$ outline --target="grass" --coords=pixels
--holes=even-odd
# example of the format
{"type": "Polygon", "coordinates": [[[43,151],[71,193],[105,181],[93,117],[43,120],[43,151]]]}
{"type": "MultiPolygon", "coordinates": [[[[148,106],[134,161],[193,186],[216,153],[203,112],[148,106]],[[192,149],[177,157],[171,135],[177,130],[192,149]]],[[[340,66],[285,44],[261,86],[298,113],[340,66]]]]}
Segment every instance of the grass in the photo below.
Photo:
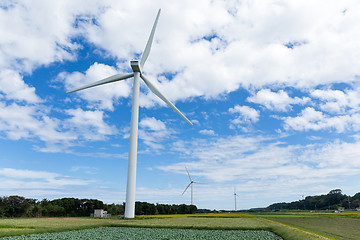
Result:
{"type": "Polygon", "coordinates": [[[331,239],[360,239],[360,212],[350,211],[343,212],[339,213],[333,213],[324,211],[314,212],[287,212],[283,212],[265,213],[254,213],[254,216],[260,217],[276,222],[285,224],[285,225],[294,227],[299,229],[318,234],[319,235],[326,236],[331,239]]]}
{"type": "Polygon", "coordinates": [[[0,237],[38,233],[61,232],[93,228],[110,227],[129,227],[152,228],[185,229],[242,230],[264,230],[273,232],[285,239],[295,240],[310,239],[319,239],[319,236],[323,236],[323,239],[360,239],[360,212],[346,212],[340,213],[318,212],[278,212],[274,213],[255,213],[249,214],[235,213],[176,215],[165,215],[139,216],[135,219],[120,219],[116,217],[110,219],[88,218],[29,218],[7,219],[0,219],[0,237]]]}
{"type": "Polygon", "coordinates": [[[254,216],[269,217],[318,217],[322,216],[333,217],[343,217],[360,218],[360,211],[347,211],[339,213],[335,213],[326,211],[306,212],[302,211],[296,212],[289,212],[286,211],[282,212],[262,213],[255,213],[251,214],[254,216]]]}
{"type": "Polygon", "coordinates": [[[87,218],[32,218],[10,219],[0,219],[0,237],[35,233],[60,232],[83,229],[105,227],[130,227],[153,228],[190,229],[242,230],[264,230],[273,232],[285,239],[319,239],[318,235],[334,239],[360,239],[360,212],[354,212],[333,213],[325,212],[317,212],[313,213],[305,212],[278,212],[274,213],[259,213],[249,214],[235,213],[176,215],[165,215],[139,216],[135,219],[123,219],[115,218],[109,219],[87,218]]]}
{"type": "Polygon", "coordinates": [[[250,214],[238,213],[205,213],[201,214],[183,214],[155,215],[141,215],[136,217],[145,218],[169,218],[188,217],[197,217],[216,218],[231,218],[250,217],[254,217],[254,216],[250,214]]]}
{"type": "Polygon", "coordinates": [[[306,230],[331,237],[334,239],[360,239],[360,219],[356,218],[346,217],[338,216],[340,217],[318,216],[311,217],[277,217],[273,218],[268,216],[267,219],[282,223],[302,229],[306,229],[306,230]]]}

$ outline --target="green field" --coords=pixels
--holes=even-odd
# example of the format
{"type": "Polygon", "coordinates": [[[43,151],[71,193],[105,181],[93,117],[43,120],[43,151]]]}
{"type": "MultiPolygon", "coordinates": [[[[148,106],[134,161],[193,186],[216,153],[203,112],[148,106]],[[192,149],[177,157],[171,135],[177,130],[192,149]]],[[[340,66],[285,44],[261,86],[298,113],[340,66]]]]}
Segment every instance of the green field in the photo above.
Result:
{"type": "Polygon", "coordinates": [[[129,227],[152,228],[183,229],[222,230],[263,230],[272,232],[284,239],[356,239],[360,239],[360,214],[356,213],[346,215],[326,214],[288,213],[283,213],[279,214],[255,214],[251,215],[245,214],[208,214],[186,215],[141,216],[135,219],[122,219],[116,218],[108,219],[86,218],[30,218],[8,219],[0,219],[0,237],[13,236],[17,235],[47,233],[96,228],[101,230],[105,227],[129,227]]]}
{"type": "Polygon", "coordinates": [[[256,240],[260,239],[267,240],[279,240],[280,238],[273,233],[268,231],[258,230],[257,231],[251,230],[207,230],[185,229],[150,228],[140,228],[118,227],[107,227],[103,228],[100,228],[54,233],[34,234],[26,236],[21,236],[5,237],[4,240],[24,240],[22,239],[31,240],[55,240],[53,239],[62,240],[68,239],[75,240],[87,239],[98,240],[129,239],[137,239],[146,240],[161,239],[184,240],[191,239],[216,240],[220,239],[233,240],[256,240]]]}
{"type": "Polygon", "coordinates": [[[266,219],[281,223],[304,230],[326,236],[331,239],[352,239],[356,240],[360,239],[360,212],[346,212],[340,213],[318,212],[313,213],[297,212],[282,212],[284,213],[262,214],[256,214],[257,217],[262,217],[266,219]]]}

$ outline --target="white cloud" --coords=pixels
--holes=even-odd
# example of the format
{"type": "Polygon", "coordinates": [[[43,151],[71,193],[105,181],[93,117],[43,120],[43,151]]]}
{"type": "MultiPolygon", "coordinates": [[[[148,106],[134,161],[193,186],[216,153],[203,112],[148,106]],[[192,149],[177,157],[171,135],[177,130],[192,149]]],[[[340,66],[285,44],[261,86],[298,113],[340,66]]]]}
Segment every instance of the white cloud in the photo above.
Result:
{"type": "MultiPolygon", "coordinates": [[[[355,2],[322,1],[318,2],[270,1],[265,4],[259,1],[254,1],[248,4],[226,3],[219,1],[203,1],[196,4],[185,1],[163,5],[163,8],[150,57],[144,69],[157,86],[157,80],[161,82],[160,90],[173,101],[184,100],[190,97],[202,96],[206,98],[216,98],[222,94],[236,90],[239,86],[258,89],[267,86],[277,85],[309,88],[317,85],[338,82],[340,78],[345,82],[351,82],[357,73],[354,62],[358,61],[357,35],[358,17],[356,13],[359,6],[355,2]],[[178,9],[182,9],[181,18],[178,14],[178,9]],[[172,75],[168,80],[165,75],[172,75]],[[347,8],[346,15],[342,12],[347,8]],[[293,49],[286,47],[292,45],[293,49]]],[[[152,24],[156,11],[153,4],[137,4],[125,5],[120,1],[116,2],[108,1],[109,7],[98,13],[95,25],[90,21],[80,22],[81,33],[90,41],[119,59],[130,59],[143,50],[152,24]],[[140,26],[129,31],[129,26],[140,26]],[[137,15],[128,13],[135,10],[137,15]],[[117,33],[122,29],[122,34],[117,33]]],[[[142,102],[143,106],[152,106],[157,100],[150,92],[142,102]]],[[[122,71],[129,70],[128,62],[121,62],[118,68],[122,71]]]]}
{"type": "MultiPolygon", "coordinates": [[[[73,37],[79,36],[81,32],[76,23],[77,18],[83,22],[96,15],[101,9],[96,1],[89,2],[85,1],[76,2],[70,1],[63,1],[55,3],[50,3],[46,1],[37,1],[30,3],[26,1],[4,3],[0,10],[0,32],[2,36],[0,40],[0,83],[2,87],[0,91],[0,126],[1,136],[14,140],[25,139],[36,139],[45,143],[45,147],[39,147],[36,141],[34,148],[40,151],[49,152],[65,151],[71,146],[72,142],[86,133],[72,132],[65,128],[62,121],[52,115],[55,111],[48,99],[46,102],[36,94],[36,89],[22,79],[26,75],[31,77],[32,71],[40,67],[54,62],[68,60],[75,60],[77,51],[81,46],[73,41],[73,37]]],[[[101,127],[97,126],[100,131],[96,136],[107,134],[106,125],[101,127]]],[[[89,74],[96,75],[95,70],[89,74]]],[[[68,121],[74,121],[74,117],[68,121]]]]}
{"type": "Polygon", "coordinates": [[[257,94],[247,98],[247,101],[263,105],[269,110],[282,111],[284,112],[292,109],[291,105],[296,104],[300,104],[302,105],[310,101],[310,98],[305,97],[301,98],[296,97],[294,98],[289,97],[289,96],[286,91],[280,90],[278,92],[274,92],[269,89],[263,89],[255,93],[257,94]]]}
{"type": "MultiPolygon", "coordinates": [[[[95,87],[96,88],[86,89],[72,94],[70,97],[79,96],[88,102],[90,106],[96,107],[109,110],[114,110],[114,104],[118,104],[118,103],[121,98],[126,98],[130,95],[131,89],[129,83],[126,81],[121,81],[112,83],[95,87]]],[[[69,73],[63,72],[58,75],[57,81],[63,81],[67,90],[71,90],[94,82],[98,81],[118,73],[116,68],[110,66],[98,63],[94,63],[93,65],[89,67],[84,74],[77,72],[69,73]]]]}
{"type": "Polygon", "coordinates": [[[345,142],[338,140],[333,141],[335,142],[326,143],[323,147],[319,148],[310,148],[304,152],[300,159],[303,161],[307,161],[312,162],[316,164],[321,168],[330,168],[337,169],[344,174],[344,168],[349,170],[349,174],[352,175],[353,171],[357,172],[360,162],[360,142],[345,142]]]}
{"type": "Polygon", "coordinates": [[[160,120],[158,120],[153,117],[149,118],[149,117],[141,119],[141,120],[139,124],[140,127],[146,129],[153,131],[158,131],[165,130],[166,128],[165,124],[160,120]]]}
{"type": "Polygon", "coordinates": [[[97,173],[99,169],[95,167],[83,166],[74,166],[72,167],[71,167],[70,171],[73,172],[79,172],[79,171],[83,172],[87,174],[95,174],[97,173]]]}
{"type": "Polygon", "coordinates": [[[104,112],[96,110],[94,111],[85,111],[79,108],[77,109],[69,109],[65,111],[71,118],[65,120],[64,123],[67,131],[71,130],[77,134],[78,138],[83,138],[86,140],[102,140],[108,135],[112,135],[117,133],[115,126],[110,126],[104,122],[104,112]]]}
{"type": "Polygon", "coordinates": [[[215,134],[214,130],[202,129],[204,130],[200,130],[199,133],[204,135],[215,136],[216,136],[216,132],[215,134]]]}
{"type": "Polygon", "coordinates": [[[75,139],[72,133],[66,132],[60,132],[60,121],[57,119],[51,118],[47,116],[46,112],[42,111],[36,106],[22,106],[15,103],[8,105],[0,102],[0,130],[4,133],[7,138],[14,140],[18,140],[23,138],[28,139],[36,137],[43,141],[55,142],[68,141],[75,139]]]}
{"type": "Polygon", "coordinates": [[[243,119],[244,120],[240,120],[240,122],[257,122],[259,117],[259,113],[257,110],[247,106],[243,106],[235,105],[234,108],[230,108],[229,111],[231,113],[239,113],[243,119]]]}
{"type": "Polygon", "coordinates": [[[168,129],[164,123],[160,120],[158,120],[153,117],[147,117],[140,120],[139,125],[139,138],[145,142],[143,143],[155,150],[163,149],[164,147],[163,143],[162,142],[167,139],[168,139],[176,133],[175,131],[168,129]]]}
{"type": "Polygon", "coordinates": [[[313,130],[317,131],[322,130],[335,130],[340,133],[345,131],[352,130],[358,131],[360,128],[360,113],[358,113],[351,115],[330,116],[322,113],[324,112],[316,111],[314,108],[308,107],[301,112],[298,116],[294,117],[283,117],[284,123],[284,129],[287,130],[292,129],[298,131],[304,131],[313,130]]]}
{"type": "MultiPolygon", "coordinates": [[[[29,72],[36,67],[58,61],[76,59],[76,50],[80,47],[74,37],[84,36],[88,41],[107,53],[121,60],[118,67],[120,71],[129,70],[128,62],[122,62],[132,58],[143,50],[157,9],[153,6],[162,4],[163,8],[151,55],[144,69],[151,78],[167,73],[175,73],[171,80],[160,76],[161,90],[173,101],[184,100],[190,97],[202,96],[206,98],[214,98],[242,87],[259,89],[265,86],[289,86],[310,88],[318,85],[339,82],[352,82],[358,73],[357,65],[359,52],[357,40],[360,36],[358,31],[359,17],[357,13],[360,7],[356,1],[339,2],[335,0],[327,1],[269,1],[265,4],[259,0],[243,4],[236,2],[210,1],[202,1],[196,4],[189,1],[183,1],[167,4],[154,2],[146,4],[136,1],[129,5],[119,1],[62,1],[55,4],[40,0],[31,4],[25,1],[19,1],[1,9],[2,32],[0,62],[0,66],[29,72]],[[129,14],[135,11],[139,14],[129,14]],[[178,9],[182,9],[180,16],[178,9]]],[[[101,97],[101,93],[95,95],[95,99],[102,108],[112,109],[112,102],[129,95],[128,89],[115,93],[108,88],[108,97],[101,97]]],[[[150,95],[144,106],[156,100],[150,95]]],[[[92,101],[85,92],[80,94],[86,99],[92,101]]]]}
{"type": "MultiPolygon", "coordinates": [[[[203,11],[203,6],[194,6],[193,12],[197,11],[198,15],[185,19],[181,22],[175,21],[176,14],[164,11],[161,19],[166,19],[166,30],[174,28],[170,31],[161,31],[163,27],[159,25],[157,36],[163,48],[161,52],[154,46],[150,64],[154,69],[153,73],[169,72],[177,73],[171,81],[162,81],[162,85],[165,92],[169,92],[173,99],[184,99],[191,96],[203,96],[207,98],[215,97],[222,93],[234,91],[240,86],[247,88],[260,88],[270,85],[275,85],[301,87],[312,87],[320,84],[336,82],[340,79],[345,82],[353,81],[353,77],[358,71],[353,63],[358,61],[355,37],[358,35],[354,19],[358,18],[355,13],[359,6],[344,3],[326,2],[328,7],[324,7],[325,2],[288,2],[270,1],[265,4],[259,1],[254,1],[250,3],[229,7],[230,13],[224,13],[221,7],[214,13],[210,11],[203,11]],[[219,23],[212,28],[210,23],[194,25],[203,27],[200,32],[190,24],[195,19],[213,19],[213,16],[223,16],[219,23]],[[213,52],[212,41],[219,40],[226,43],[226,47],[213,52]],[[284,45],[290,42],[305,42],[291,50],[284,45]],[[216,36],[210,41],[201,38],[209,35],[216,36]],[[345,36],[352,36],[350,42],[344,39],[345,36]],[[182,49],[180,54],[174,54],[178,49],[182,49]],[[199,39],[201,40],[192,42],[187,39],[199,39]],[[352,12],[342,13],[345,8],[352,12]],[[164,66],[162,69],[156,66],[164,66]]],[[[215,3],[210,8],[215,7],[215,3]]]]}
{"type": "Polygon", "coordinates": [[[321,100],[320,108],[324,111],[334,114],[344,114],[349,113],[360,112],[360,94],[359,89],[342,91],[338,90],[318,90],[318,89],[311,92],[311,96],[321,100]]]}
{"type": "Polygon", "coordinates": [[[90,16],[95,14],[101,10],[96,8],[98,6],[96,1],[70,1],[67,0],[51,3],[47,1],[38,1],[32,2],[24,1],[20,1],[4,3],[0,11],[0,31],[1,35],[0,44],[1,48],[0,55],[0,68],[8,68],[15,69],[21,72],[30,72],[40,65],[46,65],[56,61],[71,60],[75,59],[76,55],[76,51],[80,46],[76,43],[72,41],[72,38],[79,34],[74,23],[76,18],[85,15],[90,16]]]}
{"type": "Polygon", "coordinates": [[[251,126],[252,123],[256,123],[259,119],[260,114],[258,110],[252,108],[247,106],[243,106],[235,105],[234,108],[230,108],[229,111],[231,113],[238,114],[238,115],[235,119],[231,120],[231,124],[230,127],[234,127],[232,126],[238,127],[242,127],[245,132],[248,129],[242,126],[244,125],[251,126]]]}
{"type": "MultiPolygon", "coordinates": [[[[53,172],[45,171],[23,169],[9,168],[2,168],[0,171],[0,191],[5,195],[19,195],[21,196],[39,199],[45,198],[50,199],[54,198],[71,197],[85,198],[89,196],[89,198],[98,198],[102,192],[98,185],[98,180],[92,179],[86,179],[75,177],[53,172]]],[[[111,194],[114,194],[113,190],[111,194]]]]}
{"type": "Polygon", "coordinates": [[[62,120],[48,116],[50,110],[43,105],[22,106],[15,103],[8,105],[0,102],[0,130],[3,137],[13,140],[26,139],[32,139],[39,140],[45,143],[45,147],[41,147],[36,143],[34,147],[36,150],[44,152],[65,152],[74,145],[75,141],[84,140],[90,141],[99,140],[103,140],[107,136],[117,134],[116,128],[104,122],[105,117],[103,111],[85,111],[81,109],[70,109],[63,111],[71,117],[62,120]]]}
{"type": "Polygon", "coordinates": [[[0,92],[2,92],[7,100],[25,101],[29,103],[38,103],[42,101],[36,94],[35,92],[35,88],[34,87],[30,87],[25,83],[24,82],[22,78],[18,72],[10,70],[5,70],[1,71],[0,69],[0,83],[1,87],[0,92]]]}
{"type": "MultiPolygon", "coordinates": [[[[241,2],[216,0],[167,2],[153,1],[146,3],[134,0],[130,2],[109,0],[103,1],[49,1],[43,0],[31,1],[21,0],[4,2],[0,12],[0,129],[1,137],[15,140],[24,139],[39,140],[45,143],[45,147],[34,146],[40,151],[55,152],[68,150],[77,140],[101,140],[114,133],[114,127],[106,123],[106,114],[98,109],[113,111],[115,106],[131,95],[130,80],[99,87],[72,94],[67,100],[76,106],[61,112],[63,118],[54,117],[59,114],[46,99],[51,98],[43,88],[35,89],[36,83],[24,82],[23,76],[30,76],[37,69],[66,61],[75,61],[82,44],[95,47],[95,53],[88,51],[88,55],[99,54],[113,57],[119,61],[116,67],[98,63],[85,67],[85,72],[64,72],[56,79],[63,82],[67,90],[95,81],[116,73],[130,71],[127,61],[138,56],[144,48],[158,6],[162,6],[162,12],[150,56],[144,69],[145,73],[172,102],[184,101],[190,98],[219,99],[240,88],[257,93],[247,100],[260,104],[273,111],[289,111],[294,104],[305,104],[309,99],[302,97],[293,97],[283,90],[273,90],[292,88],[309,93],[315,106],[305,109],[295,117],[284,117],[284,128],[298,131],[321,130],[344,132],[350,130],[359,131],[359,89],[328,90],[334,82],[351,85],[358,80],[359,73],[360,5],[358,1],[321,0],[317,1],[276,0],[264,1],[258,0],[241,2]],[[92,111],[80,109],[79,99],[85,100],[92,111]],[[313,90],[323,85],[325,90],[313,90]]],[[[238,137],[220,138],[217,142],[200,141],[192,145],[199,147],[199,152],[186,142],[176,142],[176,147],[185,153],[192,152],[199,161],[191,163],[197,173],[215,181],[224,181],[244,179],[247,188],[280,193],[280,189],[294,192],[300,189],[292,186],[310,186],[320,189],[333,180],[335,175],[346,176],[356,174],[358,168],[324,167],[318,170],[294,157],[297,146],[285,147],[279,143],[263,139],[238,137]],[[201,170],[210,165],[214,166],[207,171],[201,170]],[[216,150],[219,145],[219,151],[212,150],[208,152],[209,146],[216,150]],[[264,165],[263,169],[256,168],[264,165]]],[[[141,139],[153,149],[162,149],[161,142],[174,135],[160,120],[145,118],[139,131],[141,139]]],[[[259,121],[260,113],[256,109],[237,105],[228,110],[235,115],[231,126],[246,129],[259,121]]],[[[323,147],[302,156],[324,162],[333,155],[344,161],[337,152],[331,152],[331,148],[347,152],[346,157],[356,156],[356,144],[334,143],[329,148],[323,147]]],[[[146,90],[140,94],[140,106],[151,107],[160,103],[156,96],[146,90]]],[[[25,183],[14,177],[9,183],[0,181],[3,186],[20,186],[25,183]]],[[[200,133],[212,134],[212,130],[202,129],[200,133]]],[[[42,185],[36,178],[33,186],[42,185]]],[[[56,65],[54,69],[61,69],[62,65],[56,65]]]]}
{"type": "Polygon", "coordinates": [[[0,175],[4,177],[19,179],[50,179],[55,178],[59,176],[58,174],[42,171],[23,170],[19,169],[5,168],[1,169],[0,170],[0,175]]]}
{"type": "Polygon", "coordinates": [[[74,178],[50,172],[18,169],[8,168],[4,168],[0,170],[0,187],[3,191],[11,189],[61,189],[67,187],[65,186],[74,185],[81,186],[88,185],[94,181],[74,178]]]}
{"type": "MultiPolygon", "coordinates": [[[[257,136],[252,137],[234,136],[235,137],[220,138],[208,140],[198,140],[177,142],[173,147],[178,151],[183,153],[185,158],[192,159],[185,162],[179,162],[174,164],[158,166],[157,168],[164,171],[179,174],[187,174],[184,170],[185,165],[190,170],[193,177],[209,184],[209,189],[219,184],[227,186],[240,185],[246,195],[254,191],[258,197],[259,191],[271,203],[275,191],[285,197],[302,193],[306,188],[306,193],[311,192],[328,191],[335,186],[343,185],[338,180],[356,176],[360,173],[359,163],[360,159],[359,142],[346,142],[337,140],[323,144],[297,145],[293,146],[278,142],[274,139],[257,136]]],[[[202,192],[211,191],[203,189],[202,192]]]]}

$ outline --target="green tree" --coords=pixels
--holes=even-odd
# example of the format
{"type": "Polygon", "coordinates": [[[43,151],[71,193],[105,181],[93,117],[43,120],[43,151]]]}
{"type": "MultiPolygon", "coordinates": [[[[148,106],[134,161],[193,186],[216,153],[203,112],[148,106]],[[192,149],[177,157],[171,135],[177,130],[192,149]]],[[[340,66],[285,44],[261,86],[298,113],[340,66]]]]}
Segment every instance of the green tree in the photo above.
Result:
{"type": "Polygon", "coordinates": [[[10,196],[8,197],[4,197],[2,200],[3,210],[3,215],[7,217],[19,217],[26,216],[26,215],[30,210],[35,200],[31,199],[27,199],[23,197],[19,196],[10,196]]]}

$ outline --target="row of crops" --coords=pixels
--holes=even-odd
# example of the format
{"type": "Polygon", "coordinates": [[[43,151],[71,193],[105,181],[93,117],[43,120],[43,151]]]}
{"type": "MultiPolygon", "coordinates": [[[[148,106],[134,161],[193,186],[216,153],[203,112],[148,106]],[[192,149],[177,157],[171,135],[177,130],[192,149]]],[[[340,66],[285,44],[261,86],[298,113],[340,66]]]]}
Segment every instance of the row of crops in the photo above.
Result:
{"type": "Polygon", "coordinates": [[[117,227],[104,227],[106,228],[101,228],[81,230],[56,233],[35,234],[24,236],[17,236],[1,238],[1,240],[45,240],[77,240],[84,239],[107,240],[124,239],[128,240],[139,239],[143,240],[164,239],[172,239],[176,240],[185,239],[197,239],[216,240],[220,239],[235,240],[243,239],[250,240],[256,239],[271,240],[277,240],[282,239],[271,232],[259,230],[206,230],[182,229],[149,228],[139,228],[117,227]]]}

